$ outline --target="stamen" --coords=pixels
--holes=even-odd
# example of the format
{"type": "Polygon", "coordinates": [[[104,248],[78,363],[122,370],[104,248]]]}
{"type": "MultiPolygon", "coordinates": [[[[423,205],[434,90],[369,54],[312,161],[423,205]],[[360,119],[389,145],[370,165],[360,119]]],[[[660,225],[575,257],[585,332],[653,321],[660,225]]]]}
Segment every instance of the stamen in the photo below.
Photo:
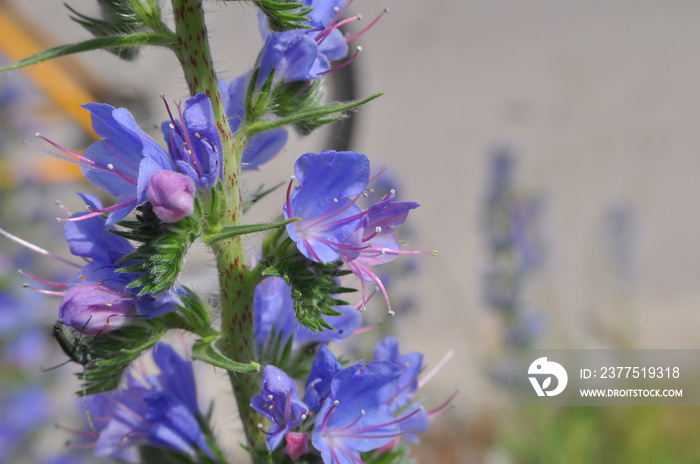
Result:
{"type": "Polygon", "coordinates": [[[46,280],[25,272],[21,269],[18,269],[18,273],[23,276],[40,283],[56,288],[63,289],[67,289],[69,285],[56,282],[46,280]]]}
{"type": "Polygon", "coordinates": [[[428,416],[431,421],[445,414],[449,409],[448,409],[452,404],[452,402],[457,395],[462,391],[461,386],[442,404],[436,408],[428,412],[428,416]]]}
{"type": "Polygon", "coordinates": [[[336,71],[345,67],[352,63],[358,55],[362,50],[362,46],[357,46],[355,52],[351,58],[344,62],[328,70],[318,73],[319,75],[323,75],[336,71]]]}
{"type": "Polygon", "coordinates": [[[387,9],[386,7],[370,24],[359,32],[346,39],[346,43],[351,41],[361,36],[362,35],[374,26],[385,13],[386,15],[389,11],[388,7],[387,9]]]}
{"type": "Polygon", "coordinates": [[[65,295],[65,291],[57,291],[42,289],[40,289],[36,287],[31,286],[25,283],[24,285],[23,283],[23,288],[27,288],[36,292],[42,294],[53,296],[63,296],[65,295]]]}
{"type": "Polygon", "coordinates": [[[430,381],[444,366],[451,358],[455,353],[457,349],[453,348],[446,353],[436,366],[431,369],[419,382],[417,388],[420,389],[430,381]]]}
{"type": "Polygon", "coordinates": [[[33,251],[43,255],[48,256],[66,264],[73,266],[77,268],[81,268],[82,266],[52,253],[38,246],[24,240],[0,228],[0,233],[11,240],[33,251]]]}

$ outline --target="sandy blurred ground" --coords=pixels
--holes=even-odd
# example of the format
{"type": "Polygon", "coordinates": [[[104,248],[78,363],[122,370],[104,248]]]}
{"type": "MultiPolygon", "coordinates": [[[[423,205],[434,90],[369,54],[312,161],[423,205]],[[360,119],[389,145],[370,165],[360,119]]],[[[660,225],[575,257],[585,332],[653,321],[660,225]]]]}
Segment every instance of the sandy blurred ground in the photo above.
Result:
{"type": "MultiPolygon", "coordinates": [[[[440,250],[439,258],[414,258],[423,265],[420,311],[394,317],[404,349],[424,351],[433,365],[449,347],[458,347],[457,355],[430,388],[443,398],[458,384],[465,390],[455,403],[457,417],[472,417],[484,402],[498,402],[485,375],[485,360],[498,339],[498,321],[481,302],[480,283],[486,260],[479,225],[486,173],[485,149],[496,135],[511,139],[519,152],[518,175],[520,186],[542,193],[547,200],[546,224],[548,265],[530,299],[550,316],[545,346],[571,348],[611,347],[622,332],[638,348],[697,348],[700,262],[700,129],[700,27],[700,3],[692,1],[446,1],[414,2],[357,0],[352,8],[371,18],[386,4],[392,12],[357,42],[365,49],[356,63],[361,96],[384,90],[386,95],[362,109],[355,149],[386,165],[402,180],[398,198],[423,204],[410,218],[420,234],[409,245],[415,249],[440,250]],[[620,202],[632,205],[638,218],[635,281],[623,290],[615,286],[600,246],[601,222],[607,208],[620,202]]],[[[146,50],[135,65],[125,65],[105,52],[83,55],[80,60],[108,86],[118,87],[122,94],[147,95],[154,124],[162,120],[161,92],[171,99],[187,97],[177,61],[166,51],[146,50]]],[[[260,44],[253,7],[212,1],[208,5],[213,54],[223,77],[232,78],[250,69],[260,44]]],[[[61,2],[40,0],[16,3],[63,43],[87,37],[86,33],[68,20],[61,2]]],[[[323,148],[324,133],[303,141],[294,140],[283,155],[266,167],[264,175],[249,175],[252,184],[266,178],[269,183],[287,177],[298,154],[323,148]]],[[[252,221],[277,215],[277,201],[255,212],[252,221]]],[[[72,6],[89,12],[88,2],[72,1],[72,6]]]]}

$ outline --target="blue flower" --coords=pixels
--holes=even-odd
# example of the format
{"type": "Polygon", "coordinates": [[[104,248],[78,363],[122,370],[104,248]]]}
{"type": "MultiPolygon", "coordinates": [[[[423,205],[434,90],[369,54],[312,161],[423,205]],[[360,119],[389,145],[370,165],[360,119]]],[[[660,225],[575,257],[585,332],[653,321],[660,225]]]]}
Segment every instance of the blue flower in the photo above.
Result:
{"type": "Polygon", "coordinates": [[[400,374],[398,366],[386,361],[373,361],[364,365],[361,361],[354,365],[338,371],[331,380],[329,393],[316,416],[312,438],[312,442],[315,448],[320,451],[325,464],[355,464],[360,461],[360,453],[378,449],[390,443],[401,434],[400,423],[402,419],[396,419],[383,400],[388,391],[395,390],[400,374]]]}
{"type": "Polygon", "coordinates": [[[93,184],[118,197],[117,203],[109,207],[92,210],[92,214],[82,216],[82,220],[108,213],[107,225],[113,224],[122,219],[138,205],[149,200],[148,191],[152,176],[160,170],[177,172],[190,177],[198,189],[212,188],[221,177],[223,170],[221,141],[215,126],[211,100],[201,92],[186,101],[183,112],[178,104],[178,115],[182,122],[176,121],[166,104],[171,120],[162,125],[169,151],[165,151],[160,145],[137,126],[131,114],[125,108],[115,108],[110,105],[101,103],[90,103],[82,106],[91,113],[93,128],[103,139],[92,144],[83,155],[68,150],[45,138],[40,137],[62,152],[50,154],[80,165],[84,176],[93,184]]]}
{"type": "Polygon", "coordinates": [[[342,365],[337,360],[335,356],[326,345],[321,345],[315,357],[306,383],[305,390],[304,402],[315,415],[324,401],[330,393],[330,384],[334,375],[342,369],[342,365]]]}
{"type": "MultiPolygon", "coordinates": [[[[242,170],[258,170],[259,166],[274,158],[285,146],[288,136],[286,129],[280,128],[254,135],[249,139],[242,156],[242,170]]],[[[245,115],[244,103],[247,81],[251,75],[246,74],[233,80],[228,84],[224,81],[219,81],[219,88],[223,98],[224,107],[231,131],[235,134],[239,129],[245,115]]]]}
{"type": "Polygon", "coordinates": [[[364,29],[350,37],[344,37],[338,28],[342,25],[362,18],[358,16],[339,21],[345,9],[345,0],[302,0],[302,4],[313,8],[306,24],[311,27],[305,30],[297,29],[277,33],[270,31],[265,18],[261,16],[260,23],[261,34],[265,42],[258,59],[259,73],[257,85],[261,85],[274,69],[276,82],[288,82],[315,80],[326,74],[349,64],[356,58],[357,51],[350,59],[332,69],[329,62],[345,58],[348,53],[348,43],[363,34],[372,27],[387,10],[382,13],[364,29]]]}
{"type": "Polygon", "coordinates": [[[200,424],[202,416],[198,409],[195,383],[191,362],[184,360],[167,344],[158,343],[153,351],[153,359],[160,370],[159,374],[145,376],[145,383],[139,381],[130,373],[126,374],[127,383],[124,389],[95,395],[88,397],[89,410],[98,433],[95,444],[95,454],[102,456],[115,455],[131,447],[146,444],[168,448],[193,457],[200,449],[216,461],[215,455],[208,443],[200,424]]]}
{"type": "Polygon", "coordinates": [[[295,175],[300,184],[291,194],[288,188],[287,199],[283,212],[286,219],[297,217],[302,218],[287,225],[286,229],[290,237],[295,241],[300,252],[309,259],[323,263],[335,261],[340,257],[340,248],[344,249],[347,254],[360,253],[360,237],[355,234],[359,227],[364,214],[356,202],[357,198],[365,189],[369,183],[370,165],[366,156],[355,152],[340,152],[325,150],[320,153],[308,153],[301,156],[295,164],[295,175]]]}
{"type": "Polygon", "coordinates": [[[275,366],[269,365],[264,368],[261,394],[255,395],[252,400],[251,407],[270,420],[273,424],[271,429],[266,432],[268,449],[273,450],[278,446],[288,431],[300,423],[306,418],[307,408],[300,400],[294,381],[282,371],[275,366]]]}
{"type": "MultiPolygon", "coordinates": [[[[387,263],[400,254],[434,254],[430,252],[401,250],[399,239],[393,228],[404,223],[409,211],[418,207],[418,203],[393,201],[396,195],[393,189],[379,201],[364,211],[356,204],[370,182],[370,166],[366,156],[355,152],[340,152],[325,150],[319,154],[309,153],[301,156],[295,165],[295,174],[300,184],[292,193],[290,181],[283,213],[286,220],[295,216],[301,219],[287,225],[286,229],[291,239],[295,241],[300,252],[309,259],[321,263],[331,262],[340,259],[360,278],[362,289],[362,300],[360,305],[364,306],[368,299],[365,282],[373,281],[379,286],[389,307],[389,314],[393,314],[386,290],[379,277],[371,270],[370,266],[387,263]]],[[[381,170],[373,179],[383,174],[381,170]]]]}
{"type": "Polygon", "coordinates": [[[256,288],[254,303],[255,313],[255,331],[256,345],[260,347],[266,344],[273,329],[276,334],[280,334],[282,346],[292,335],[296,346],[307,343],[323,343],[332,342],[339,343],[354,333],[361,323],[361,313],[353,307],[346,305],[333,308],[342,315],[326,317],[326,321],[334,328],[315,332],[309,329],[298,322],[294,310],[291,289],[281,277],[266,277],[256,288]]]}

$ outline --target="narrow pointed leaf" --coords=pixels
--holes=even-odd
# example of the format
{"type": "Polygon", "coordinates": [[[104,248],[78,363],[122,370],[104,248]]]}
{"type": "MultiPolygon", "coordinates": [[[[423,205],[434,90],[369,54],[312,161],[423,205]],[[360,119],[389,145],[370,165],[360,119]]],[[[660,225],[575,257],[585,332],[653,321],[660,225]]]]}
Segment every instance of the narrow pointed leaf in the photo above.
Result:
{"type": "Polygon", "coordinates": [[[208,363],[215,366],[228,370],[244,373],[256,373],[260,371],[260,365],[253,361],[247,364],[234,361],[224,355],[216,346],[218,338],[208,339],[197,340],[194,344],[192,350],[192,357],[208,363]]]}
{"type": "Polygon", "coordinates": [[[384,94],[378,93],[364,99],[350,102],[336,102],[319,107],[303,110],[289,116],[272,121],[258,121],[249,125],[246,130],[250,138],[256,134],[288,125],[304,123],[313,126],[317,126],[337,119],[341,117],[343,112],[350,110],[369,102],[384,94]]]}
{"type": "Polygon", "coordinates": [[[63,45],[48,49],[4,67],[0,68],[0,72],[29,66],[60,57],[82,52],[103,49],[126,47],[132,47],[144,45],[160,45],[168,47],[174,44],[173,37],[162,33],[134,33],[136,34],[105,37],[97,38],[73,44],[63,45]]]}

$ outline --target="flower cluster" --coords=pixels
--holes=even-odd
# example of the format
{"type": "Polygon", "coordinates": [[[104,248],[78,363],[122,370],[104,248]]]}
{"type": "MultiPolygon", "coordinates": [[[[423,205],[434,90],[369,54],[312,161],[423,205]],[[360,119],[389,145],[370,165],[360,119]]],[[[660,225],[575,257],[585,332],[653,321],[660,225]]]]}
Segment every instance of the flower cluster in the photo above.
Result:
{"type": "Polygon", "coordinates": [[[88,397],[88,408],[95,431],[87,436],[94,440],[95,454],[105,456],[119,455],[125,457],[131,456],[134,447],[144,443],[165,448],[192,456],[202,452],[218,463],[218,450],[213,450],[207,438],[208,430],[202,428],[203,418],[198,408],[195,380],[191,362],[182,359],[169,344],[158,343],[152,352],[153,360],[161,373],[148,375],[140,381],[132,372],[127,372],[125,387],[119,390],[95,395],[88,397]]]}
{"type": "MultiPolygon", "coordinates": [[[[366,285],[375,282],[393,316],[388,293],[374,267],[391,262],[401,254],[435,254],[403,250],[396,229],[419,204],[397,200],[394,188],[371,200],[372,186],[385,169],[372,171],[367,156],[351,151],[305,153],[296,162],[277,221],[247,225],[242,214],[260,198],[276,190],[259,188],[253,200],[244,202],[242,170],[258,170],[285,148],[289,125],[302,134],[343,117],[345,112],[378,97],[324,104],[321,77],[352,62],[358,53],[347,59],[349,43],[372,27],[384,13],[354,35],[343,37],[340,27],[361,17],[342,18],[349,3],[344,0],[301,0],[295,2],[264,0],[257,2],[264,45],[252,70],[229,82],[216,80],[199,2],[174,2],[175,32],[161,19],[159,2],[104,2],[96,19],[72,10],[73,18],[98,38],[87,47],[103,47],[123,57],[134,56],[137,45],[163,45],[175,52],[184,70],[192,97],[173,105],[162,97],[168,117],[162,124],[163,145],[140,128],[128,110],[103,103],[84,104],[99,139],[80,154],[36,134],[56,150],[52,155],[78,165],[86,180],[115,198],[105,206],[95,195],[79,193],[88,211],[73,214],[62,205],[65,238],[76,261],[63,258],[0,229],[1,235],[74,268],[72,279],[46,278],[22,272],[38,293],[62,297],[52,334],[68,359],[78,365],[88,431],[79,433],[78,446],[122,460],[215,464],[227,462],[209,425],[210,417],[199,412],[193,365],[160,339],[174,335],[184,342],[191,358],[228,371],[249,448],[257,462],[321,462],[328,464],[355,464],[373,456],[386,463],[397,462],[404,454],[403,441],[413,441],[452,401],[426,413],[417,392],[445,361],[419,381],[424,362],[421,353],[401,353],[396,339],[388,338],[378,345],[370,362],[342,363],[327,346],[374,327],[362,327],[362,310],[375,292],[366,285]],[[221,300],[212,304],[180,283],[187,249],[199,239],[216,254],[221,300]],[[247,266],[243,235],[265,232],[254,266],[247,266]],[[149,353],[159,373],[149,375],[139,359],[149,353]],[[357,291],[361,287],[361,300],[352,306],[341,295],[357,291]],[[263,417],[269,425],[254,426],[263,417]]],[[[0,439],[15,439],[9,431],[0,429],[0,439]]]]}
{"type": "Polygon", "coordinates": [[[523,297],[526,280],[542,265],[544,257],[540,226],[542,210],[542,202],[540,196],[524,194],[518,191],[515,184],[515,159],[512,146],[504,142],[495,142],[489,149],[490,180],[486,192],[484,216],[484,231],[489,258],[485,279],[484,292],[486,303],[504,316],[507,326],[504,338],[507,345],[514,347],[526,347],[538,333],[542,331],[545,322],[541,314],[530,312],[523,297]]]}
{"type": "Polygon", "coordinates": [[[268,449],[274,450],[286,439],[285,451],[295,462],[306,453],[320,454],[325,464],[348,464],[360,462],[360,453],[376,450],[385,451],[396,445],[402,437],[416,442],[414,434],[426,431],[431,420],[443,413],[453,398],[431,412],[425,412],[415,393],[421,384],[417,379],[423,370],[421,353],[400,354],[397,339],[388,338],[379,344],[370,362],[361,361],[344,368],[325,344],[320,346],[305,384],[305,395],[301,401],[295,381],[274,365],[264,368],[262,393],[254,397],[250,406],[273,423],[266,432],[268,449]],[[309,448],[309,435],[313,446],[309,448]]]}

